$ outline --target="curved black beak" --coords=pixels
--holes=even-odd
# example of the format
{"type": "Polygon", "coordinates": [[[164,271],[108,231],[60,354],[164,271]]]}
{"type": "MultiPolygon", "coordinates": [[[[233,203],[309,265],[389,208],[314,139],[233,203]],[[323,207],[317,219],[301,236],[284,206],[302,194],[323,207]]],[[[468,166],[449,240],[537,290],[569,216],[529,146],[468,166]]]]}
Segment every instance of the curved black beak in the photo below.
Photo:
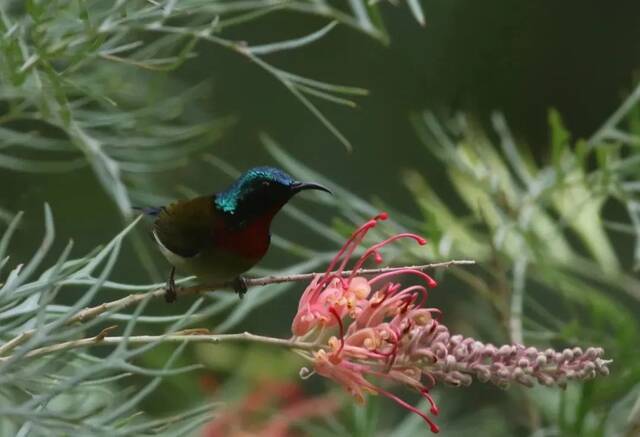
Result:
{"type": "Polygon", "coordinates": [[[295,182],[295,183],[291,185],[291,187],[294,193],[296,193],[305,190],[317,190],[324,191],[330,194],[333,194],[329,189],[322,185],[315,183],[314,183],[295,182]]]}

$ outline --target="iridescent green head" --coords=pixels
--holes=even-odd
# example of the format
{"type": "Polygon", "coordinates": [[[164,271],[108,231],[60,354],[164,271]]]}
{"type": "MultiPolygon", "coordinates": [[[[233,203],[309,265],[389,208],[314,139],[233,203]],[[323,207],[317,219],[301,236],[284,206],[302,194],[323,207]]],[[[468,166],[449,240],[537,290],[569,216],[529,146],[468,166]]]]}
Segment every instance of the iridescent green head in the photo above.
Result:
{"type": "Polygon", "coordinates": [[[245,172],[226,190],[216,195],[215,202],[217,209],[241,220],[263,214],[274,213],[278,210],[294,195],[302,190],[313,189],[331,192],[326,188],[316,183],[305,183],[298,181],[282,170],[272,167],[255,167],[245,172]]]}

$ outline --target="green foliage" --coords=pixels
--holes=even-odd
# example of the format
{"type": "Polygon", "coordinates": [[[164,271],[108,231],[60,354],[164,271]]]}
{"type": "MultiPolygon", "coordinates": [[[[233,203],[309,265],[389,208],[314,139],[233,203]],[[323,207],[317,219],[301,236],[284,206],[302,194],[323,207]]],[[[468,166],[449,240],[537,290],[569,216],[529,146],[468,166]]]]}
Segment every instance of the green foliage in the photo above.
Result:
{"type": "MultiPolygon", "coordinates": [[[[447,389],[434,391],[444,408],[440,424],[448,435],[467,435],[480,429],[496,435],[531,433],[587,436],[634,435],[640,423],[640,352],[638,348],[640,297],[640,185],[637,180],[640,157],[640,90],[638,86],[590,139],[575,138],[563,123],[560,112],[549,111],[549,152],[541,156],[511,133],[504,115],[494,113],[489,130],[463,114],[445,122],[428,111],[412,115],[413,125],[424,146],[424,155],[437,161],[446,180],[435,181],[417,165],[401,175],[418,212],[408,213],[392,198],[372,200],[359,195],[312,168],[308,158],[294,157],[267,134],[260,139],[273,160],[299,178],[330,186],[335,197],[309,194],[310,211],[291,205],[284,210],[289,223],[304,229],[304,241],[275,233],[272,251],[290,261],[288,269],[257,268],[254,274],[297,273],[321,269],[354,226],[384,209],[392,219],[366,236],[374,242],[403,229],[420,232],[430,238],[427,248],[397,245],[384,252],[388,264],[421,263],[428,259],[472,258],[479,264],[474,270],[452,269],[437,292],[438,300],[456,309],[444,319],[491,342],[513,341],[545,346],[603,346],[614,360],[610,377],[561,392],[545,388],[507,391],[488,401],[447,389]],[[633,241],[629,255],[620,248],[633,241]]],[[[231,165],[203,151],[219,141],[241,114],[213,115],[198,104],[211,83],[184,84],[175,73],[211,49],[238,55],[268,74],[348,148],[351,142],[320,109],[325,102],[353,108],[366,89],[333,84],[293,73],[271,63],[272,56],[306,48],[343,26],[387,45],[390,39],[382,15],[391,2],[356,0],[346,2],[277,0],[142,0],[105,2],[97,0],[9,0],[0,4],[0,169],[11,172],[59,174],[87,167],[126,221],[131,220],[131,204],[166,201],[153,187],[155,178],[175,176],[176,171],[204,161],[205,168],[233,179],[239,172],[231,165]],[[314,16],[319,24],[285,40],[247,43],[237,37],[246,28],[274,15],[289,20],[314,16]]],[[[0,244],[0,435],[180,435],[196,433],[218,407],[198,392],[181,404],[172,393],[180,387],[198,387],[194,370],[218,371],[226,377],[214,400],[231,401],[250,389],[260,374],[293,379],[298,357],[265,349],[211,345],[161,347],[161,340],[142,346],[61,350],[33,360],[30,355],[41,348],[98,335],[116,323],[122,336],[176,332],[188,327],[214,326],[217,334],[259,325],[277,308],[283,326],[290,322],[284,315],[296,298],[288,285],[269,285],[239,301],[229,294],[210,293],[171,310],[154,308],[144,300],[133,311],[114,308],[85,323],[68,323],[84,307],[111,300],[114,293],[131,294],[162,286],[112,280],[122,263],[124,238],[131,237],[136,220],[104,246],[82,256],[74,255],[72,241],[56,253],[54,219],[45,205],[45,237],[25,263],[13,255],[23,215],[6,209],[0,198],[0,222],[5,229],[0,244]],[[163,418],[153,417],[153,397],[175,401],[163,418]]],[[[413,435],[424,432],[424,424],[414,415],[397,421],[379,398],[362,408],[347,403],[341,415],[295,425],[313,435],[413,435]]],[[[426,15],[419,0],[407,0],[402,6],[423,26],[426,15]]]]}
{"type": "MultiPolygon", "coordinates": [[[[631,212],[636,199],[632,192],[624,188],[636,175],[627,168],[638,159],[636,146],[617,142],[572,143],[557,111],[550,111],[552,149],[546,165],[539,166],[512,137],[502,116],[497,114],[491,119],[500,144],[494,147],[488,136],[472,122],[462,117],[445,127],[430,113],[414,117],[415,125],[427,149],[442,162],[455,189],[466,207],[468,212],[454,212],[430,190],[421,174],[410,172],[407,176],[407,184],[442,242],[449,240],[444,256],[463,257],[472,256],[487,268],[486,275],[462,280],[492,302],[508,336],[514,341],[528,343],[543,338],[551,344],[603,345],[613,357],[617,367],[636,376],[639,370],[635,334],[639,329],[637,316],[640,284],[633,274],[629,260],[620,259],[607,227],[612,203],[620,202],[631,212]],[[626,304],[624,293],[632,298],[631,304],[626,304]]],[[[577,407],[577,412],[569,418],[558,418],[551,410],[544,419],[557,423],[562,434],[583,435],[600,435],[609,411],[606,405],[627,393],[629,379],[621,374],[607,380],[590,383],[589,389],[576,392],[574,401],[567,404],[566,409],[577,407]]],[[[550,400],[534,397],[545,405],[550,400]]],[[[638,220],[632,214],[629,221],[638,220]]]]}
{"type": "MultiPolygon", "coordinates": [[[[160,381],[163,376],[192,370],[194,365],[175,370],[171,367],[185,345],[177,348],[162,369],[144,369],[130,363],[148,347],[130,350],[125,343],[103,358],[84,352],[63,356],[54,353],[41,361],[28,360],[28,354],[44,345],[77,338],[115,316],[113,311],[105,313],[102,317],[80,326],[69,324],[70,318],[90,303],[103,288],[117,285],[109,282],[108,277],[114,268],[124,238],[134,225],[128,227],[105,246],[82,258],[70,259],[72,243],[68,244],[52,266],[35,277],[35,272],[52,245],[55,234],[51,210],[45,206],[45,236],[40,248],[26,265],[19,265],[9,272],[0,290],[0,303],[2,322],[0,336],[6,341],[2,346],[4,358],[0,364],[0,406],[3,434],[12,435],[45,434],[49,433],[96,434],[141,432],[169,427],[177,430],[201,422],[206,416],[208,408],[198,408],[185,414],[177,420],[143,421],[136,412],[136,406],[160,381]],[[148,385],[141,391],[114,391],[115,381],[125,381],[135,374],[154,376],[148,385]],[[62,287],[76,285],[87,288],[74,305],[67,307],[53,304],[62,287]]],[[[21,213],[14,220],[4,235],[0,245],[4,256],[12,235],[20,219],[21,213]]],[[[147,301],[145,299],[127,320],[125,332],[131,333],[147,301]]],[[[184,322],[177,320],[171,328],[178,328],[184,322]]],[[[193,307],[193,311],[203,302],[199,301],[193,307]]],[[[6,256],[3,265],[10,260],[6,256]]]]}
{"type": "MultiPolygon", "coordinates": [[[[365,95],[367,91],[359,88],[334,85],[287,72],[268,63],[263,57],[279,52],[300,48],[323,37],[340,22],[383,40],[380,30],[371,23],[369,15],[377,10],[360,0],[351,1],[352,15],[323,1],[253,1],[249,2],[188,0],[160,2],[141,0],[107,3],[96,0],[61,0],[57,1],[31,0],[24,3],[11,1],[0,7],[0,55],[0,104],[6,114],[0,116],[1,148],[11,152],[0,154],[0,167],[16,171],[41,172],[64,172],[88,165],[125,217],[131,213],[130,189],[140,188],[149,173],[164,172],[185,164],[187,157],[216,141],[230,120],[226,118],[212,119],[194,109],[197,96],[204,91],[202,85],[186,90],[163,74],[178,69],[197,55],[203,44],[210,44],[244,56],[271,75],[284,86],[349,149],[350,143],[309,98],[313,97],[348,106],[356,104],[344,97],[365,95]],[[299,38],[253,46],[224,37],[230,28],[258,20],[263,16],[287,11],[316,15],[334,20],[321,29],[299,38]],[[26,121],[38,128],[25,131],[21,128],[26,121]]],[[[420,8],[411,2],[414,13],[420,8]]]]}

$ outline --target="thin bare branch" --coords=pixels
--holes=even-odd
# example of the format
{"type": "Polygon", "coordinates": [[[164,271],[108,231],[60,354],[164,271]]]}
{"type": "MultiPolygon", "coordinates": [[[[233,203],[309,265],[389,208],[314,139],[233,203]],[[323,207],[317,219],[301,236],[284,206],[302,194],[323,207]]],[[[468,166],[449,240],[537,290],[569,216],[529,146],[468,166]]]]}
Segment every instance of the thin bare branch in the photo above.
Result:
{"type": "MultiPolygon", "coordinates": [[[[248,332],[232,334],[195,334],[185,333],[161,335],[121,336],[104,336],[103,334],[114,327],[109,327],[94,337],[86,338],[59,343],[35,349],[24,355],[25,358],[33,358],[58,352],[92,346],[112,346],[127,342],[127,344],[147,344],[160,342],[167,343],[200,342],[217,344],[223,342],[243,342],[258,343],[279,346],[290,349],[308,350],[318,348],[316,344],[287,339],[283,339],[257,335],[248,332]]],[[[0,357],[0,362],[9,360],[12,356],[0,357]]]]}
{"type": "MultiPolygon", "coordinates": [[[[67,325],[85,322],[95,318],[106,312],[114,312],[134,305],[148,298],[152,299],[164,297],[166,291],[164,287],[147,292],[131,294],[119,299],[81,310],[67,320],[67,325]]],[[[471,260],[451,260],[443,262],[415,266],[389,267],[374,269],[364,269],[359,271],[359,275],[374,275],[401,269],[428,270],[438,268],[447,268],[455,266],[476,264],[471,260]]],[[[246,278],[246,287],[252,287],[291,282],[309,281],[320,273],[306,273],[293,275],[275,276],[267,276],[259,278],[246,278]]],[[[179,297],[227,288],[232,288],[230,283],[200,285],[189,287],[181,287],[176,290],[179,297]]],[[[0,347],[0,356],[5,356],[17,347],[30,339],[35,333],[34,328],[21,333],[0,347]]],[[[343,276],[349,276],[353,271],[342,271],[343,276]]]]}

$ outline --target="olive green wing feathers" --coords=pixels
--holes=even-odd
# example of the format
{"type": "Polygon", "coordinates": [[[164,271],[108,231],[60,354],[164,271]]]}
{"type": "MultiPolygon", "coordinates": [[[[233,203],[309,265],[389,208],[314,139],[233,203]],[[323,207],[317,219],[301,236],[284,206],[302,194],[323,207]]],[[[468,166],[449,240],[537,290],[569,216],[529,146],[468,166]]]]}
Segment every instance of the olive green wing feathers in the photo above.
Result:
{"type": "Polygon", "coordinates": [[[195,256],[203,250],[214,243],[216,212],[212,196],[203,196],[189,200],[176,202],[161,209],[154,224],[154,235],[160,244],[173,253],[182,257],[189,258],[195,256]]]}

